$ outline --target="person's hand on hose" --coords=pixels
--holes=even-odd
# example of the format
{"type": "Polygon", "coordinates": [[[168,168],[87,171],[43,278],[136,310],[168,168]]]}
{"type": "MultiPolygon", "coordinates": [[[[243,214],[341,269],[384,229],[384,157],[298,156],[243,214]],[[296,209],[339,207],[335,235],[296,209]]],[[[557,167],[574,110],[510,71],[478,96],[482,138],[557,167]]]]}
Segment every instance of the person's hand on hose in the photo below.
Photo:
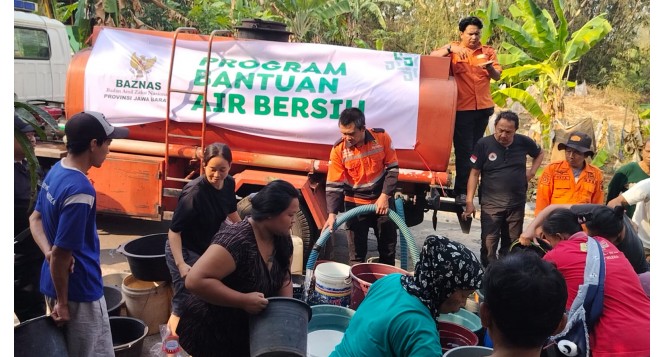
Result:
{"type": "Polygon", "coordinates": [[[321,230],[321,235],[329,226],[329,229],[331,234],[334,233],[334,224],[336,220],[336,214],[330,213],[327,220],[323,226],[321,230]]]}
{"type": "Polygon", "coordinates": [[[376,208],[376,214],[379,215],[384,215],[388,214],[389,210],[389,196],[386,194],[382,193],[377,200],[375,204],[376,208]]]}

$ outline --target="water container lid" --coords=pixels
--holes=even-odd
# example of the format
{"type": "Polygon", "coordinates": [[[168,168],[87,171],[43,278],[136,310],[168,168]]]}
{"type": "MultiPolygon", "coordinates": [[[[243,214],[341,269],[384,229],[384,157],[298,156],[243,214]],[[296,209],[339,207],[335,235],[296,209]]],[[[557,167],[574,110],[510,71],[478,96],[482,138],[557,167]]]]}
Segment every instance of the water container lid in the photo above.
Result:
{"type": "Polygon", "coordinates": [[[322,276],[330,278],[345,278],[349,277],[350,273],[350,266],[348,265],[336,262],[325,262],[327,263],[322,263],[317,266],[314,273],[315,276],[318,277],[322,276]]]}

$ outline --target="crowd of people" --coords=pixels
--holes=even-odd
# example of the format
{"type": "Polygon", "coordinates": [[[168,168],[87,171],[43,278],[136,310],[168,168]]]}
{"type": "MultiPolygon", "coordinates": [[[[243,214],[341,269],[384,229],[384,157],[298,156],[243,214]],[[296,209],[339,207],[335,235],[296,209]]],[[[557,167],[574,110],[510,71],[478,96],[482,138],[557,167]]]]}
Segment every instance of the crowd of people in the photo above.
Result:
{"type": "MultiPolygon", "coordinates": [[[[483,290],[485,298],[478,313],[493,342],[493,356],[538,356],[551,337],[567,329],[568,313],[583,290],[589,245],[598,241],[604,258],[603,307],[601,318],[589,327],[589,347],[594,356],[648,356],[649,348],[649,140],[641,152],[642,160],[619,169],[609,185],[609,196],[604,196],[602,171],[587,161],[594,155],[591,136],[575,131],[556,149],[565,151],[565,160],[549,163],[537,180],[536,218],[524,229],[526,190],[544,160],[544,152],[533,139],[519,133],[519,116],[508,110],[497,114],[492,135],[483,136],[494,107],[489,90],[490,79],[499,79],[502,70],[494,49],[480,42],[482,22],[474,16],[459,21],[459,38],[431,54],[450,58],[458,89],[454,139],[457,175],[454,185],[456,203],[463,206],[463,219],[472,219],[476,212],[474,197],[479,194],[481,231],[480,258],[462,244],[434,234],[425,238],[413,275],[390,274],[373,284],[332,356],[441,356],[440,336],[435,322],[440,313],[457,312],[475,290],[483,290]],[[526,247],[541,240],[552,248],[541,257],[528,252],[510,254],[509,247],[516,241],[526,247]]],[[[290,232],[300,205],[299,192],[292,184],[281,180],[271,181],[251,198],[251,213],[242,219],[237,211],[231,149],[221,142],[207,145],[202,158],[203,174],[184,186],[171,222],[165,249],[173,284],[172,310],[168,325],[186,351],[196,356],[249,356],[249,315],[261,313],[272,297],[294,297],[290,268],[294,253],[290,232]]],[[[65,126],[67,156],[53,166],[42,181],[32,208],[23,148],[15,143],[15,214],[15,236],[22,236],[19,247],[32,245],[31,260],[19,260],[22,268],[15,272],[15,311],[22,321],[48,312],[57,324],[64,326],[70,356],[114,356],[101,272],[99,240],[96,227],[96,192],[85,175],[91,167],[102,167],[112,139],[128,137],[128,129],[110,125],[102,113],[87,111],[72,116],[65,126]]],[[[380,263],[394,265],[397,229],[387,214],[393,207],[400,165],[389,134],[383,128],[369,128],[360,108],[348,108],[340,114],[338,124],[340,139],[331,147],[326,185],[328,218],[321,229],[333,231],[338,213],[372,203],[376,211],[348,221],[351,264],[366,261],[369,228],[377,238],[380,263]]],[[[15,116],[15,129],[33,138],[31,127],[15,116]]]]}

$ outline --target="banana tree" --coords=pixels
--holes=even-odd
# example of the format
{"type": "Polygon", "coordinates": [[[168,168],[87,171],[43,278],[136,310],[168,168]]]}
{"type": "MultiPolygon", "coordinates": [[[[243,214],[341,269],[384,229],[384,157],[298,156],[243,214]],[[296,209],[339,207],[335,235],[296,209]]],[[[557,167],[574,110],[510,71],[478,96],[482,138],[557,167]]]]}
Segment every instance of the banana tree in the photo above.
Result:
{"type": "Polygon", "coordinates": [[[586,23],[578,30],[570,35],[567,20],[564,13],[562,0],[552,0],[558,22],[557,27],[549,11],[537,6],[534,0],[518,0],[509,7],[511,19],[496,13],[492,6],[496,7],[495,0],[491,6],[483,12],[493,25],[506,33],[516,45],[503,43],[498,59],[505,69],[501,76],[501,81],[511,87],[494,93],[494,98],[499,102],[508,97],[521,102],[525,98],[531,102],[532,96],[524,94],[524,89],[533,84],[539,89],[540,101],[545,109],[539,111],[533,104],[523,106],[537,110],[536,116],[541,121],[544,136],[550,131],[552,123],[556,120],[564,121],[564,94],[566,89],[575,84],[566,80],[571,65],[575,63],[610,32],[612,28],[604,14],[600,14],[586,23]]]}
{"type": "Polygon", "coordinates": [[[363,22],[364,16],[368,15],[372,18],[377,21],[381,29],[387,29],[387,24],[380,5],[389,4],[406,8],[412,7],[412,0],[343,0],[339,3],[345,3],[350,8],[346,15],[346,45],[351,46],[360,38],[360,24],[363,22]]]}
{"type": "MultiPolygon", "coordinates": [[[[23,102],[15,101],[14,104],[15,114],[23,121],[33,127],[37,136],[42,140],[46,140],[46,132],[43,127],[48,126],[54,131],[58,132],[58,125],[55,119],[49,113],[37,106],[23,102]]],[[[38,182],[38,171],[39,163],[33,148],[26,134],[14,127],[14,137],[21,147],[24,152],[30,174],[31,188],[31,196],[34,200],[36,190],[38,182]]],[[[31,200],[30,207],[34,203],[31,200]]]]}
{"type": "Polygon", "coordinates": [[[283,0],[276,1],[271,4],[276,13],[283,17],[296,42],[306,42],[310,41],[316,30],[326,20],[332,19],[343,14],[348,13],[351,9],[347,1],[324,0],[283,0]]]}

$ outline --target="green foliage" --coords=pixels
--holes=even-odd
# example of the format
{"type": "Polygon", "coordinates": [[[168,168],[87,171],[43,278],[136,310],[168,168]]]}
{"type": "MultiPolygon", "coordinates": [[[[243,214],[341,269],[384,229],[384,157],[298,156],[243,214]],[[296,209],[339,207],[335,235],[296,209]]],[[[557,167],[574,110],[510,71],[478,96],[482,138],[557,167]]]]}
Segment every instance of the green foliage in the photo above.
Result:
{"type": "MultiPolygon", "coordinates": [[[[566,78],[570,66],[575,63],[611,31],[611,26],[602,14],[590,20],[570,36],[568,22],[564,14],[562,0],[553,0],[554,9],[558,22],[557,26],[548,10],[539,7],[533,0],[518,0],[509,7],[511,18],[498,14],[496,0],[491,0],[489,8],[480,12],[496,26],[507,34],[515,45],[505,43],[499,61],[505,68],[500,79],[510,86],[522,89],[533,84],[539,89],[540,96],[539,100],[544,106],[544,111],[532,101],[532,97],[519,90],[515,91],[512,99],[521,102],[542,124],[543,136],[547,135],[551,128],[552,119],[560,119],[564,121],[564,108],[563,99],[566,88],[570,85],[566,78]]],[[[510,96],[511,92],[499,91],[493,94],[495,100],[504,102],[503,96],[510,96]]]]}
{"type": "MultiPolygon", "coordinates": [[[[46,140],[46,133],[41,125],[48,125],[54,130],[58,130],[56,121],[49,113],[34,105],[27,103],[18,101],[14,101],[14,106],[15,114],[23,121],[31,125],[34,129],[37,136],[42,140],[46,140]]],[[[30,174],[31,186],[31,195],[34,201],[34,194],[36,191],[38,180],[38,171],[39,163],[31,143],[26,134],[14,128],[14,137],[21,147],[25,155],[30,174]]],[[[32,200],[29,205],[32,205],[32,200]]]]}
{"type": "Polygon", "coordinates": [[[283,21],[282,17],[276,14],[269,8],[263,6],[257,1],[235,1],[233,9],[231,0],[194,0],[191,9],[187,14],[189,19],[194,22],[201,33],[208,34],[215,30],[222,29],[233,30],[234,26],[240,26],[242,19],[252,18],[256,18],[269,21],[283,21]]]}
{"type": "Polygon", "coordinates": [[[600,149],[594,156],[592,161],[591,164],[599,168],[601,168],[608,162],[611,157],[611,154],[605,149],[600,149]]]}
{"type": "Polygon", "coordinates": [[[641,122],[640,129],[641,129],[641,133],[643,137],[650,137],[650,106],[649,104],[645,104],[641,106],[641,110],[639,113],[639,118],[641,122]]]}

